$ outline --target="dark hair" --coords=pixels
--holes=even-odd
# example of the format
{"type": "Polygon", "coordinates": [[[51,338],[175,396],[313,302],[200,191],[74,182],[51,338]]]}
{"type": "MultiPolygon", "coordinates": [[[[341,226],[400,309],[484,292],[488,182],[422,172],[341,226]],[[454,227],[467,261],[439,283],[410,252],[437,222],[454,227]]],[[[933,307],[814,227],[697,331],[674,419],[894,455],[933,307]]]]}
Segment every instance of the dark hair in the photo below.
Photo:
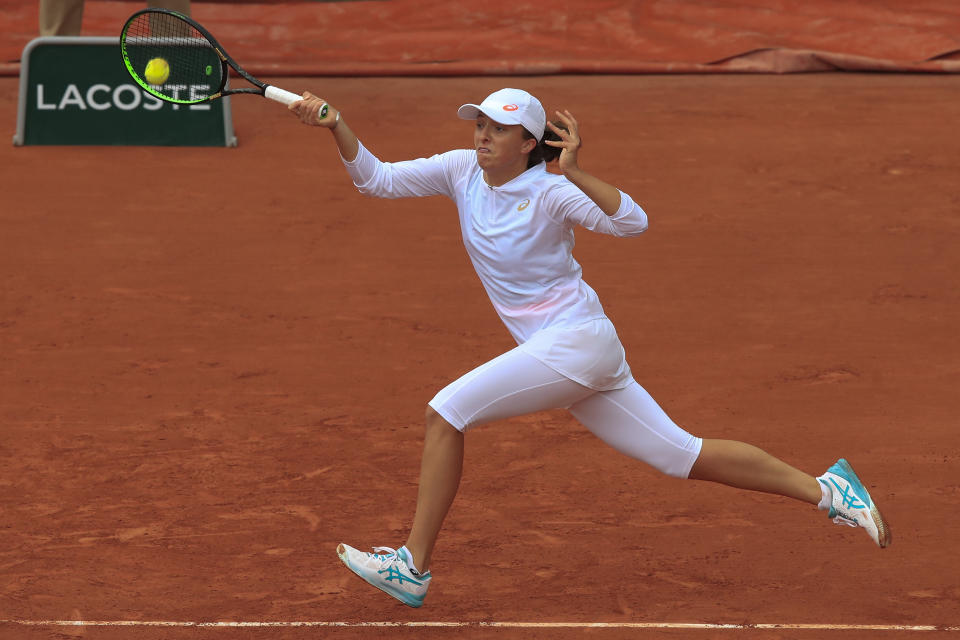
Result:
{"type": "MultiPolygon", "coordinates": [[[[559,147],[555,147],[545,144],[546,140],[559,141],[562,139],[548,127],[544,131],[543,138],[529,154],[527,167],[528,169],[544,161],[548,163],[558,158],[563,149],[559,147]]],[[[525,129],[523,129],[524,139],[535,139],[535,136],[525,129]]],[[[567,128],[561,122],[553,121],[552,124],[567,132],[567,128]]]]}

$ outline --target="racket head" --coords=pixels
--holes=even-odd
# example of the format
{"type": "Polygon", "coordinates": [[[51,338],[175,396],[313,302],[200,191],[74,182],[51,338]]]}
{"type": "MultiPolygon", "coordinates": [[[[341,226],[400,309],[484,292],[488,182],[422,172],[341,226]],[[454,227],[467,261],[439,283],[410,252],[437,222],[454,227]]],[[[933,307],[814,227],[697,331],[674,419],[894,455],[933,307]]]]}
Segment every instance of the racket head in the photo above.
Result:
{"type": "Polygon", "coordinates": [[[188,17],[169,9],[146,9],[134,13],[124,24],[120,38],[121,52],[126,69],[141,88],[150,94],[168,102],[187,105],[201,103],[220,96],[226,83],[228,75],[226,57],[219,45],[203,27],[188,17]],[[160,57],[169,65],[169,75],[162,84],[152,84],[146,77],[147,63],[160,57]]]}

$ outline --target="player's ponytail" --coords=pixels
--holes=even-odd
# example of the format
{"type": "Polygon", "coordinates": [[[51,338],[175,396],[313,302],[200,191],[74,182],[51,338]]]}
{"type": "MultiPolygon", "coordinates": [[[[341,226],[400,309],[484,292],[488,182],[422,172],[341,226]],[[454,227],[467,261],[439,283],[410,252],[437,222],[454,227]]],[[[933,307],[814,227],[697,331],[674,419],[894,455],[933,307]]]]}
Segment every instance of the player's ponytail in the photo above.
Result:
{"type": "MultiPolygon", "coordinates": [[[[528,169],[542,162],[550,162],[558,158],[563,148],[551,146],[546,144],[546,140],[559,141],[562,139],[548,127],[546,127],[543,138],[529,154],[527,167],[528,169]]],[[[553,124],[562,130],[567,131],[566,127],[558,121],[554,121],[553,124]]],[[[531,138],[535,137],[524,129],[524,134],[526,138],[531,138]]]]}

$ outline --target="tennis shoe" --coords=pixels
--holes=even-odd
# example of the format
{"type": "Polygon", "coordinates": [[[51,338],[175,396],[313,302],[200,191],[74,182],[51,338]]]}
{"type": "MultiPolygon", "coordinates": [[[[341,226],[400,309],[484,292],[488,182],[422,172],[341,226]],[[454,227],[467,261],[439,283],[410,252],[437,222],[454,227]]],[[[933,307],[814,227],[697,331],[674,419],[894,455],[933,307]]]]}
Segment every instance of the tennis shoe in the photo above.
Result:
{"type": "Polygon", "coordinates": [[[832,494],[831,506],[827,515],[834,523],[863,528],[877,545],[883,548],[890,544],[892,537],[889,527],[864,486],[850,464],[842,457],[821,476],[817,478],[832,494]]]}
{"type": "Polygon", "coordinates": [[[421,607],[431,580],[430,571],[423,574],[415,573],[408,564],[411,558],[408,550],[404,546],[397,550],[387,547],[373,547],[374,553],[362,552],[345,544],[340,544],[337,548],[338,556],[348,568],[367,582],[411,607],[421,607]]]}

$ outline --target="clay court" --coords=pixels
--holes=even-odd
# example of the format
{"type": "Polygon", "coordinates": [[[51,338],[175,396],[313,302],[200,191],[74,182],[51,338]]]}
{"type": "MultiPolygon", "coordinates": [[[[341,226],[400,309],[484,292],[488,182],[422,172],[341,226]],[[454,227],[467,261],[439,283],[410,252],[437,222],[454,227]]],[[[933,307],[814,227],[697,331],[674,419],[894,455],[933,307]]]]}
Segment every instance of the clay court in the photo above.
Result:
{"type": "MultiPolygon", "coordinates": [[[[449,77],[274,77],[275,84],[293,91],[311,90],[337,105],[361,140],[384,161],[412,158],[471,145],[470,125],[455,118],[456,107],[503,86],[523,86],[552,108],[569,108],[582,124],[581,165],[634,196],[650,216],[649,232],[623,240],[579,231],[575,254],[617,328],[635,376],[677,422],[698,435],[749,441],[816,475],[842,455],[853,463],[892,525],[894,544],[881,551],[862,532],[832,525],[815,509],[779,498],[664,477],[613,451],[559,410],[484,426],[468,434],[463,483],[433,557],[435,579],[424,608],[412,610],[366,586],[339,563],[335,546],[402,545],[414,511],[424,404],[449,381],[513,346],[464,254],[454,205],[443,198],[386,201],[365,198],[354,191],[326,131],[307,129],[275,103],[250,96],[233,99],[236,149],[137,147],[0,147],[3,189],[0,211],[0,577],[0,637],[179,640],[349,638],[947,638],[960,634],[958,359],[960,210],[957,75],[849,73],[774,74],[556,75],[449,77]],[[610,623],[605,628],[490,626],[517,623],[610,623]],[[114,622],[103,626],[54,625],[73,620],[114,622]],[[252,623],[246,627],[196,626],[217,621],[252,623]]],[[[0,78],[0,119],[11,130],[16,114],[17,78],[0,78]]]]}

